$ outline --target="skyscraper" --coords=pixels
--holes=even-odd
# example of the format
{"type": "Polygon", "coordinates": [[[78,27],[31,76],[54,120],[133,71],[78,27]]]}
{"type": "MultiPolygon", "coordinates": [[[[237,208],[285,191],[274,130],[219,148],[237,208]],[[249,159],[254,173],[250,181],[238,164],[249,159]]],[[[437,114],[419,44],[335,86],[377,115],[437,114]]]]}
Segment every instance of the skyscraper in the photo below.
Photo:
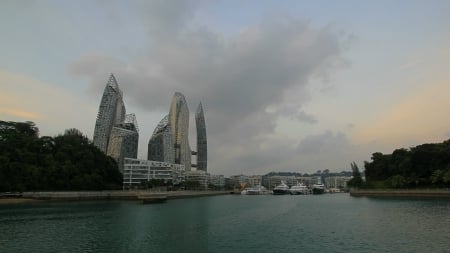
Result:
{"type": "Polygon", "coordinates": [[[113,74],[111,74],[105,88],[100,104],[95,126],[93,141],[95,146],[96,146],[106,154],[112,157],[118,162],[119,168],[122,172],[124,158],[137,158],[138,140],[138,128],[136,118],[134,114],[126,114],[125,106],[123,100],[123,94],[119,87],[118,83],[113,74]]]}
{"type": "Polygon", "coordinates": [[[114,125],[119,124],[123,121],[126,113],[125,108],[123,101],[123,96],[122,92],[119,87],[116,79],[113,74],[111,74],[105,88],[100,104],[95,126],[93,140],[94,145],[96,146],[105,153],[107,153],[109,141],[110,134],[114,125]]]}
{"type": "Polygon", "coordinates": [[[206,128],[204,114],[203,109],[201,101],[197,109],[195,116],[197,135],[197,168],[198,170],[207,171],[207,143],[206,128]]]}
{"type": "Polygon", "coordinates": [[[150,140],[148,144],[148,160],[165,162],[174,163],[175,161],[175,152],[173,140],[172,130],[169,123],[169,115],[166,115],[160,122],[155,129],[150,140]]]}
{"type": "Polygon", "coordinates": [[[118,164],[119,169],[123,174],[123,166],[124,158],[137,158],[139,136],[137,123],[136,118],[134,114],[127,114],[124,122],[116,125],[113,128],[110,135],[108,149],[107,154],[116,160],[118,164]]]}
{"type": "Polygon", "coordinates": [[[169,115],[169,124],[172,130],[173,140],[175,152],[175,163],[184,165],[186,171],[191,171],[191,150],[189,144],[188,136],[189,130],[189,112],[185,98],[183,94],[176,92],[172,100],[169,115]]]}

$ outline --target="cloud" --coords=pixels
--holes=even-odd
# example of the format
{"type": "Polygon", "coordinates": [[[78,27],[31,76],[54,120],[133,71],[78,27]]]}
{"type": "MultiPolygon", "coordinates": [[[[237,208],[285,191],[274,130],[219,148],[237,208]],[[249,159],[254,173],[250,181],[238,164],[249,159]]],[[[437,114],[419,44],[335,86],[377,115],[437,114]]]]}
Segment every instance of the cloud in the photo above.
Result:
{"type": "Polygon", "coordinates": [[[369,145],[357,145],[352,142],[347,134],[339,131],[326,130],[325,132],[313,135],[309,135],[303,138],[298,144],[296,150],[296,157],[297,163],[308,171],[314,171],[320,169],[329,169],[335,171],[340,169],[343,170],[350,170],[350,163],[354,161],[360,162],[368,159],[369,154],[377,151],[372,149],[373,147],[369,145]]]}
{"type": "MultiPolygon", "coordinates": [[[[327,79],[340,65],[344,38],[329,27],[321,28],[314,27],[307,22],[289,17],[279,17],[263,20],[260,24],[242,30],[239,34],[229,37],[192,23],[198,6],[198,2],[182,1],[155,1],[138,4],[141,21],[147,28],[151,42],[147,53],[128,62],[123,62],[111,56],[90,54],[85,55],[71,65],[69,69],[74,76],[88,77],[90,82],[89,90],[99,96],[104,87],[109,72],[114,72],[124,91],[126,102],[148,112],[167,111],[173,92],[179,91],[185,94],[192,112],[198,102],[202,101],[204,106],[208,131],[210,155],[213,166],[222,167],[228,166],[248,168],[255,168],[260,166],[255,159],[245,159],[253,155],[252,150],[260,145],[275,130],[277,117],[291,117],[307,123],[316,123],[317,119],[301,109],[310,99],[306,88],[311,78],[320,78],[327,79]],[[270,106],[282,109],[271,112],[265,110],[270,106]],[[238,155],[232,152],[235,148],[242,150],[238,155]]],[[[269,154],[262,151],[258,155],[265,156],[269,154]]]]}
{"type": "MultiPolygon", "coordinates": [[[[92,125],[87,121],[80,121],[79,119],[90,117],[94,119],[96,113],[93,106],[79,98],[75,95],[53,85],[48,84],[22,74],[0,71],[0,83],[2,83],[2,92],[0,95],[0,119],[7,121],[32,121],[36,123],[39,128],[42,135],[55,135],[55,133],[61,133],[66,129],[70,128],[87,129],[92,129],[92,125]]],[[[90,137],[92,132],[84,132],[90,137]]]]}
{"type": "Polygon", "coordinates": [[[342,151],[347,149],[351,147],[351,145],[347,137],[344,133],[340,132],[335,133],[329,130],[320,134],[307,136],[298,144],[297,151],[301,154],[310,154],[329,153],[333,152],[334,153],[342,151]]]}
{"type": "Polygon", "coordinates": [[[377,140],[383,142],[391,149],[416,145],[426,142],[441,142],[450,128],[450,119],[447,117],[450,106],[450,101],[447,94],[450,87],[450,83],[429,83],[409,92],[404,98],[400,100],[386,112],[381,115],[366,122],[361,126],[360,131],[356,134],[356,138],[361,142],[364,140],[377,140]]]}
{"type": "Polygon", "coordinates": [[[14,118],[18,118],[26,120],[31,120],[42,119],[43,117],[41,114],[29,111],[25,111],[12,108],[3,108],[1,109],[0,110],[0,115],[3,114],[7,115],[7,117],[9,116],[14,118]]]}

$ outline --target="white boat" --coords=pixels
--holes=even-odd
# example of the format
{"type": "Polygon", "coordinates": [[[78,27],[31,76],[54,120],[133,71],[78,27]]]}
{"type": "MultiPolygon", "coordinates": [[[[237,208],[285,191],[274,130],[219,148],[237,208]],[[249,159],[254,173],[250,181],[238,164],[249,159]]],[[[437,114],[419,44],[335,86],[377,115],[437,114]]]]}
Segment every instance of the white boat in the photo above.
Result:
{"type": "Polygon", "coordinates": [[[321,181],[320,176],[317,183],[312,185],[312,190],[313,194],[323,194],[325,191],[325,186],[321,181]]]}
{"type": "Polygon", "coordinates": [[[260,185],[253,187],[249,187],[242,191],[241,194],[242,195],[262,195],[267,194],[269,193],[267,189],[263,186],[261,185],[260,185]]]}
{"type": "Polygon", "coordinates": [[[282,181],[281,180],[281,184],[277,186],[273,189],[273,194],[276,195],[284,195],[289,194],[289,187],[282,181]]]}
{"type": "Polygon", "coordinates": [[[298,183],[298,184],[293,186],[289,189],[289,193],[292,195],[302,195],[307,194],[309,193],[309,189],[302,183],[298,183]]]}

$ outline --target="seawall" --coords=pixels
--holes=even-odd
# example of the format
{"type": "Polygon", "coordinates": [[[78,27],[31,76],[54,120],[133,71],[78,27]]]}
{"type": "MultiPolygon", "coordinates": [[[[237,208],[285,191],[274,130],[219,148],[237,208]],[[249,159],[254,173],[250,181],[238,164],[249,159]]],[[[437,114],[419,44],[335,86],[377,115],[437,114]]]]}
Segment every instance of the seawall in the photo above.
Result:
{"type": "Polygon", "coordinates": [[[350,189],[350,195],[354,197],[374,197],[395,198],[446,198],[450,199],[450,189],[350,189]]]}
{"type": "Polygon", "coordinates": [[[140,200],[145,199],[166,197],[168,199],[175,199],[200,197],[231,194],[229,191],[164,191],[160,192],[144,191],[72,191],[67,191],[65,192],[23,192],[20,197],[10,198],[3,198],[0,204],[28,203],[29,202],[41,200],[62,201],[108,200],[140,200]]]}

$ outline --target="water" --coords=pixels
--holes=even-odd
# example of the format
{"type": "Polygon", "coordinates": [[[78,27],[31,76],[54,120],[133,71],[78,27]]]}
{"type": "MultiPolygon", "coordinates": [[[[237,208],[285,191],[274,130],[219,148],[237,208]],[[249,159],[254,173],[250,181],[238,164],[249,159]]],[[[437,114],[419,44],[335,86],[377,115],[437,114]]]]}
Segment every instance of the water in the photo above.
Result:
{"type": "Polygon", "coordinates": [[[332,194],[316,196],[222,196],[175,200],[171,200],[164,204],[144,205],[137,202],[82,202],[11,205],[0,206],[0,252],[347,252],[450,252],[450,200],[405,200],[354,198],[344,194],[332,194]]]}

